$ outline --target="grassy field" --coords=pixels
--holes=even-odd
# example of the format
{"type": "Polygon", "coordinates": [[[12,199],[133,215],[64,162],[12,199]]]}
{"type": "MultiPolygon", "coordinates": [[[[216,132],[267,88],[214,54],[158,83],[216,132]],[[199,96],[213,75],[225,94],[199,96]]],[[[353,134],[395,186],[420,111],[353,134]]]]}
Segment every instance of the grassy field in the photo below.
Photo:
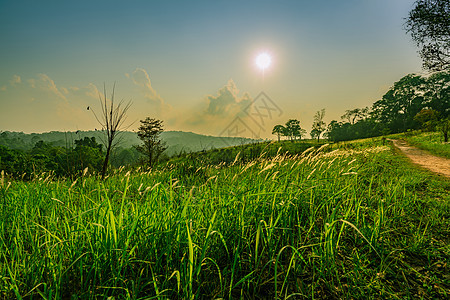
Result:
{"type": "Polygon", "coordinates": [[[31,182],[11,181],[2,177],[0,187],[0,298],[53,299],[88,299],[92,298],[127,299],[161,299],[310,298],[400,299],[415,297],[427,299],[448,298],[450,293],[449,258],[450,246],[450,182],[418,171],[379,140],[372,140],[311,148],[300,154],[285,155],[282,151],[270,156],[264,151],[255,158],[244,160],[235,157],[224,163],[215,164],[206,158],[197,157],[195,167],[189,159],[175,161],[156,171],[117,171],[102,182],[93,176],[86,176],[75,181],[53,179],[44,173],[31,182]]]}

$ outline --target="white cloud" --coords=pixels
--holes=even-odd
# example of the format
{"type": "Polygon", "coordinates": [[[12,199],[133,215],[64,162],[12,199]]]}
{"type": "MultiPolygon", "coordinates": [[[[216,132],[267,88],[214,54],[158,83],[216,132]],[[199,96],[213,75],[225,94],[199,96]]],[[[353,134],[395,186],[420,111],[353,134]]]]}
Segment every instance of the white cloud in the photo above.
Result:
{"type": "Polygon", "coordinates": [[[236,85],[231,78],[226,85],[219,90],[216,96],[211,95],[207,96],[208,103],[208,107],[205,114],[220,116],[226,116],[230,117],[236,116],[242,112],[247,106],[251,104],[250,96],[246,93],[241,97],[239,97],[239,91],[236,86],[236,85]]]}
{"type": "Polygon", "coordinates": [[[236,118],[254,127],[246,111],[252,104],[252,99],[248,93],[243,93],[242,97],[234,81],[231,79],[223,87],[218,90],[216,95],[207,95],[202,105],[195,108],[191,108],[182,112],[178,112],[178,115],[168,120],[168,124],[174,127],[190,131],[215,135],[218,135],[232,123],[236,118]]]}
{"type": "Polygon", "coordinates": [[[0,110],[0,127],[9,130],[22,130],[30,132],[34,132],[54,130],[64,130],[91,129],[97,126],[95,118],[90,111],[85,110],[87,106],[95,106],[98,102],[98,91],[94,84],[91,83],[82,87],[68,87],[58,86],[52,78],[45,74],[39,74],[31,78],[21,78],[14,76],[10,83],[15,82],[2,92],[5,99],[12,99],[13,101],[2,103],[2,110],[0,110]],[[23,81],[28,84],[18,84],[23,81]]]}
{"type": "Polygon", "coordinates": [[[146,70],[141,68],[137,68],[133,71],[132,75],[132,79],[135,84],[143,88],[145,93],[145,97],[150,100],[153,101],[163,102],[162,98],[159,96],[153,88],[148,74],[146,70]]]}
{"type": "Polygon", "coordinates": [[[52,93],[58,97],[62,99],[67,101],[67,99],[61,92],[57,87],[55,83],[48,75],[41,73],[38,76],[39,81],[35,82],[37,83],[39,88],[45,91],[52,93]]]}
{"type": "Polygon", "coordinates": [[[137,68],[130,74],[126,73],[125,77],[129,78],[134,86],[134,93],[132,98],[133,108],[131,109],[138,111],[138,118],[146,118],[149,114],[153,117],[156,117],[162,119],[167,119],[169,114],[173,113],[171,105],[166,104],[164,100],[156,91],[153,87],[148,73],[145,69],[141,68],[137,68]]]}

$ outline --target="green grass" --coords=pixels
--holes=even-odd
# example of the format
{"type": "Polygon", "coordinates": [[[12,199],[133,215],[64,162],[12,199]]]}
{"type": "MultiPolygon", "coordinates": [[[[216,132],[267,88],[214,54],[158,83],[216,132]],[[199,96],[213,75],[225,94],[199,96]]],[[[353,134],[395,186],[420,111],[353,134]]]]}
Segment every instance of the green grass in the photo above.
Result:
{"type": "Polygon", "coordinates": [[[186,167],[189,163],[167,165],[165,169],[148,172],[137,170],[124,174],[118,171],[102,182],[92,175],[75,181],[57,180],[43,175],[30,182],[2,180],[0,190],[0,298],[53,299],[65,298],[80,299],[138,299],[290,298],[351,298],[362,299],[447,298],[450,289],[448,260],[450,248],[449,195],[450,182],[419,172],[377,139],[309,150],[300,155],[291,156],[280,153],[272,157],[263,154],[253,160],[223,164],[197,165],[195,169],[186,167]]]}
{"type": "Polygon", "coordinates": [[[405,135],[405,139],[411,144],[419,148],[426,150],[435,155],[450,158],[450,143],[444,143],[443,140],[442,134],[438,132],[425,132],[418,135],[406,136],[405,135]]]}
{"type": "Polygon", "coordinates": [[[392,135],[392,138],[401,138],[406,140],[410,144],[414,146],[427,151],[434,155],[443,157],[450,158],[450,143],[444,143],[442,133],[438,132],[423,132],[415,131],[417,132],[404,133],[400,134],[392,135]]]}

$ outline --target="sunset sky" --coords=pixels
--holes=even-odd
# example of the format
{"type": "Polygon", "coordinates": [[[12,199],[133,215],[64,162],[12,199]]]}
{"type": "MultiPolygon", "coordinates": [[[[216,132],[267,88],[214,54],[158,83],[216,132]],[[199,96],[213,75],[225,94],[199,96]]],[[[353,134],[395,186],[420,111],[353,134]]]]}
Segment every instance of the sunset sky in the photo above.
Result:
{"type": "Polygon", "coordinates": [[[211,135],[231,135],[229,129],[238,126],[240,135],[275,138],[270,133],[275,124],[285,123],[290,118],[299,119],[302,127],[309,131],[314,113],[322,108],[326,109],[325,121],[340,120],[346,109],[369,106],[386,92],[392,84],[408,73],[421,73],[421,63],[413,43],[403,29],[404,19],[414,4],[413,0],[221,1],[43,1],[0,0],[0,130],[31,132],[89,130],[100,128],[92,112],[100,110],[98,98],[105,82],[108,96],[116,81],[116,97],[133,103],[129,111],[127,124],[132,124],[130,130],[138,128],[139,120],[148,116],[163,119],[166,130],[179,130],[211,135]],[[271,55],[272,63],[264,72],[256,66],[255,59],[261,51],[271,55]],[[263,91],[270,99],[254,100],[263,91]]]}

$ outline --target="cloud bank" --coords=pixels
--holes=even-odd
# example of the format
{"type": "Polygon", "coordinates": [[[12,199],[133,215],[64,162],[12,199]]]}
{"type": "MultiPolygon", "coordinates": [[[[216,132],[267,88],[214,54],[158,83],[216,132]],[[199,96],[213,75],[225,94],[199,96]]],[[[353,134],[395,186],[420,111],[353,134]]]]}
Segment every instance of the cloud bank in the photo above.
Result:
{"type": "Polygon", "coordinates": [[[194,108],[187,109],[183,113],[176,116],[176,120],[169,120],[169,123],[182,130],[214,135],[219,135],[238,118],[242,122],[247,123],[250,119],[246,111],[252,104],[252,99],[248,93],[241,94],[234,81],[231,78],[224,86],[220,88],[215,95],[209,95],[205,96],[203,104],[194,108]]]}

